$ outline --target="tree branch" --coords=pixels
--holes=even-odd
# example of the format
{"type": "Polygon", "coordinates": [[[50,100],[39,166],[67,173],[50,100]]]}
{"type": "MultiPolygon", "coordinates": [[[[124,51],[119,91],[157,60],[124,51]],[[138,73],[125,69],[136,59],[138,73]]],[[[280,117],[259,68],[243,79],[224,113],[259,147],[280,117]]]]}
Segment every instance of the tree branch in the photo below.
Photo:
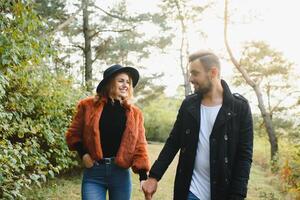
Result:
{"type": "Polygon", "coordinates": [[[290,95],[292,95],[294,93],[300,93],[300,91],[292,91],[287,94],[285,94],[285,97],[279,101],[277,103],[270,111],[271,116],[273,113],[279,106],[283,101],[290,97],[290,95]]]}
{"type": "Polygon", "coordinates": [[[242,60],[246,54],[247,50],[251,47],[247,46],[244,48],[239,61],[239,65],[242,65],[242,60]]]}
{"type": "Polygon", "coordinates": [[[107,15],[113,18],[114,18],[124,21],[130,21],[133,19],[129,18],[126,18],[113,14],[106,11],[100,7],[95,5],[94,6],[94,7],[100,10],[107,15]]]}
{"type": "Polygon", "coordinates": [[[107,38],[109,39],[104,40],[104,42],[99,45],[95,48],[96,52],[94,59],[92,61],[93,64],[107,49],[112,40],[112,37],[107,38]]]}
{"type": "Polygon", "coordinates": [[[253,80],[251,80],[251,79],[244,68],[242,68],[238,61],[235,58],[229,45],[228,40],[228,33],[227,35],[228,29],[228,0],[225,0],[224,20],[224,39],[226,48],[232,62],[240,72],[245,79],[248,84],[253,87],[255,87],[255,84],[253,80]]]}
{"type": "Polygon", "coordinates": [[[84,47],[83,47],[79,45],[71,45],[74,47],[81,49],[83,51],[84,51],[84,47]]]}
{"type": "Polygon", "coordinates": [[[65,27],[67,26],[75,19],[76,15],[78,15],[82,9],[82,7],[80,7],[76,12],[72,14],[69,18],[59,25],[53,30],[49,33],[52,35],[57,32],[61,30],[65,27]]]}
{"type": "Polygon", "coordinates": [[[108,29],[101,30],[97,31],[90,36],[91,39],[99,34],[99,33],[104,32],[116,32],[120,33],[123,32],[127,32],[131,31],[137,27],[135,25],[134,27],[125,29],[118,30],[108,29]]]}
{"type": "Polygon", "coordinates": [[[180,55],[180,65],[181,69],[184,79],[185,96],[188,96],[191,92],[191,87],[188,78],[188,68],[189,64],[188,61],[184,67],[184,57],[187,57],[188,57],[189,53],[189,45],[187,35],[187,26],[185,22],[185,19],[183,15],[181,7],[178,1],[179,0],[175,0],[174,2],[178,13],[179,19],[181,26],[181,36],[180,55]],[[185,52],[185,56],[184,55],[185,52]]]}

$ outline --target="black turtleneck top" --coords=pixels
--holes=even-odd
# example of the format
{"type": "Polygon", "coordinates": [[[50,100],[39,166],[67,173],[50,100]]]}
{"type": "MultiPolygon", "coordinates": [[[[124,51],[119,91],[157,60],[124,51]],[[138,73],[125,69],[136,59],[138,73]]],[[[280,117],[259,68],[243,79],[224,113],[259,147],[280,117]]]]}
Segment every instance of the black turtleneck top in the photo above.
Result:
{"type": "Polygon", "coordinates": [[[118,151],[125,128],[126,122],[126,116],[125,109],[120,103],[120,101],[116,100],[113,102],[110,100],[108,100],[103,109],[101,117],[99,123],[101,138],[101,144],[104,158],[105,157],[115,157],[118,151]]]}

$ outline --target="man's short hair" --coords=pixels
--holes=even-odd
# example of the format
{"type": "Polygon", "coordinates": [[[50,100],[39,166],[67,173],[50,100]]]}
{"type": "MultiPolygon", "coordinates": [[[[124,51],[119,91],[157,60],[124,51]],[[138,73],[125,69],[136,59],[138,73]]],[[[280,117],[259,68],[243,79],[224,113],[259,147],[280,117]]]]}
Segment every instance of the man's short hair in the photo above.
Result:
{"type": "Polygon", "coordinates": [[[216,56],[213,52],[207,51],[197,51],[189,56],[189,62],[194,62],[192,61],[198,60],[200,61],[206,71],[208,71],[214,66],[218,68],[220,71],[220,62],[218,56],[216,56]]]}

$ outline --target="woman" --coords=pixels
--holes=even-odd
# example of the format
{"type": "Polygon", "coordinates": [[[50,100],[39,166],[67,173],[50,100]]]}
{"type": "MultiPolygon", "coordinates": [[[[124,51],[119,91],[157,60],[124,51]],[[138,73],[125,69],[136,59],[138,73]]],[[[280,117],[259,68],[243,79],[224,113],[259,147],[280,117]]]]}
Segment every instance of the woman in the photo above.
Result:
{"type": "Polygon", "coordinates": [[[147,173],[150,167],[145,136],[145,130],[143,124],[143,117],[141,111],[130,102],[133,96],[133,87],[135,87],[139,79],[139,74],[136,69],[119,65],[113,65],[104,71],[103,80],[98,84],[96,96],[86,98],[80,101],[77,107],[77,111],[71,124],[66,133],[66,140],[70,150],[77,150],[82,159],[83,163],[85,167],[83,175],[82,186],[82,200],[93,200],[98,199],[105,200],[107,191],[110,200],[123,200],[130,199],[131,191],[131,181],[129,169],[131,167],[134,173],[138,173],[140,177],[140,181],[147,179],[147,173]]]}

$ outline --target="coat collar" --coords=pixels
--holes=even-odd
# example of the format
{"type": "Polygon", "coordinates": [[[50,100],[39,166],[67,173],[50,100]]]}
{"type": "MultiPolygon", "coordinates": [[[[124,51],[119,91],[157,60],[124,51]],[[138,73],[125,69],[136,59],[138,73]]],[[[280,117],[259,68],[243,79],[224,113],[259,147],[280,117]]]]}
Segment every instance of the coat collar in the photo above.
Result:
{"type": "MultiPolygon", "coordinates": [[[[94,108],[90,116],[90,123],[93,128],[93,132],[95,135],[99,135],[99,139],[100,138],[99,125],[99,123],[103,109],[108,100],[107,98],[102,97],[100,100],[94,101],[94,108]]],[[[135,116],[133,105],[128,103],[126,100],[122,105],[123,105],[126,110],[126,123],[124,132],[122,138],[130,137],[130,135],[135,133],[134,127],[136,127],[135,116]]]]}
{"type": "Polygon", "coordinates": [[[227,108],[225,109],[229,109],[231,107],[233,100],[233,96],[230,90],[228,85],[227,84],[224,80],[221,80],[221,84],[223,88],[223,104],[222,106],[227,108]]]}
{"type": "MultiPolygon", "coordinates": [[[[233,96],[227,84],[224,80],[221,80],[221,84],[223,88],[223,101],[222,106],[217,117],[216,121],[217,127],[220,123],[221,124],[229,119],[233,116],[236,115],[233,111],[233,96]]],[[[191,98],[187,108],[188,111],[193,117],[197,122],[200,122],[200,107],[203,96],[201,93],[197,93],[190,97],[191,98]]]]}
{"type": "Polygon", "coordinates": [[[194,119],[198,122],[200,121],[200,106],[202,98],[202,95],[200,94],[194,94],[194,96],[192,96],[190,100],[188,105],[187,106],[187,111],[192,115],[194,119]]]}
{"type": "Polygon", "coordinates": [[[213,134],[217,131],[215,131],[218,127],[222,125],[233,117],[237,115],[234,111],[233,96],[227,84],[224,80],[221,80],[221,82],[223,89],[223,103],[221,108],[218,114],[213,127],[212,134],[213,134]]]}
{"type": "MultiPolygon", "coordinates": [[[[94,99],[93,109],[91,114],[90,117],[90,122],[94,124],[93,126],[95,130],[94,129],[95,133],[99,128],[98,122],[99,122],[103,109],[104,105],[108,102],[108,99],[105,97],[103,97],[95,96],[94,99]]],[[[126,115],[128,119],[126,120],[128,121],[130,113],[132,113],[132,104],[130,104],[126,101],[124,101],[122,105],[123,105],[126,110],[126,115]]]]}
{"type": "MultiPolygon", "coordinates": [[[[108,101],[108,98],[107,97],[103,97],[95,96],[94,99],[94,105],[96,108],[96,109],[100,107],[105,105],[108,101]]],[[[131,110],[132,108],[132,104],[128,101],[126,100],[122,102],[122,106],[127,110],[131,110]]]]}

